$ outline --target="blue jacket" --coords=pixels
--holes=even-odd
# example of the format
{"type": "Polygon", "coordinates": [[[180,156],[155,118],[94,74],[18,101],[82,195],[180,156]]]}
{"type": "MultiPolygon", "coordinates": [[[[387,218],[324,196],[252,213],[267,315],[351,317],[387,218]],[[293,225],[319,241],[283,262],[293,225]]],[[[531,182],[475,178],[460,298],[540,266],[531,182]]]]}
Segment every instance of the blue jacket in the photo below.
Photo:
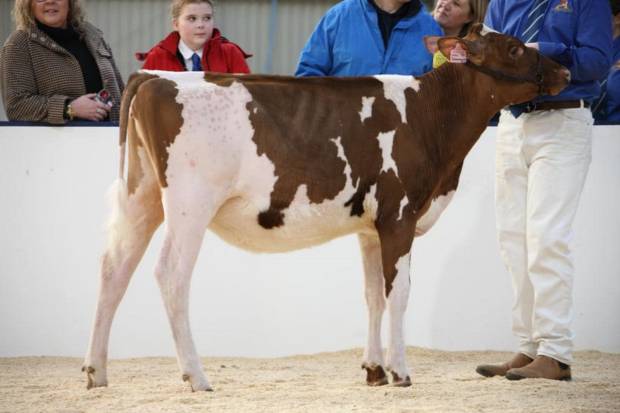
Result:
{"type": "Polygon", "coordinates": [[[389,39],[387,50],[384,45],[378,23],[377,12],[367,0],[344,0],[331,8],[319,22],[301,54],[296,76],[360,76],[384,74],[420,75],[432,69],[432,55],[426,50],[423,40],[424,35],[442,35],[441,29],[431,16],[422,9],[415,15],[401,19],[394,28],[389,39]]]}
{"type": "MultiPolygon", "coordinates": [[[[598,81],[605,77],[611,65],[612,49],[612,26],[611,13],[608,0],[549,0],[542,27],[538,37],[539,49],[542,54],[567,67],[571,73],[571,84],[557,96],[542,96],[535,101],[569,100],[582,99],[590,102],[600,94],[600,86],[598,81]]],[[[491,0],[485,19],[485,24],[497,31],[519,38],[532,4],[534,0],[491,0]]]]}
{"type": "Polygon", "coordinates": [[[620,37],[614,38],[613,48],[613,61],[614,65],[611,69],[606,79],[606,81],[602,82],[603,90],[601,97],[593,108],[594,115],[597,120],[605,120],[611,122],[620,123],[620,69],[617,64],[620,64],[620,37]]]}

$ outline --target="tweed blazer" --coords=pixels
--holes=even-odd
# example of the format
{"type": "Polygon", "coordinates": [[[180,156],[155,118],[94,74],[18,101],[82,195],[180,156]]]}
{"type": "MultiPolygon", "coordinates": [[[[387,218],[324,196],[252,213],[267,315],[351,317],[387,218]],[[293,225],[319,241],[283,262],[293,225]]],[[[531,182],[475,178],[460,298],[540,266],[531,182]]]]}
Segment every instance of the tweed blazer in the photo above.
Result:
{"type": "MultiPolygon", "coordinates": [[[[42,121],[52,124],[63,124],[67,122],[63,115],[65,102],[86,94],[86,88],[79,63],[75,57],[35,26],[27,30],[17,30],[12,33],[0,51],[0,87],[8,120],[42,121]]],[[[121,97],[124,84],[116,65],[110,48],[103,38],[102,32],[90,23],[83,23],[84,40],[100,71],[103,87],[109,91],[114,104],[110,113],[110,120],[118,122],[121,97]]]]}

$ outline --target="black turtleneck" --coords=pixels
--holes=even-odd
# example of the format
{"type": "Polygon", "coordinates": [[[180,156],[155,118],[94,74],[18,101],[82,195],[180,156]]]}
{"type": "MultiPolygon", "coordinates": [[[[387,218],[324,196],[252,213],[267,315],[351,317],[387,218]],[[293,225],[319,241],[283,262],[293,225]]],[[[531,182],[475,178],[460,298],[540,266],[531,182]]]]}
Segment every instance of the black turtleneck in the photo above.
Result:
{"type": "Polygon", "coordinates": [[[404,4],[396,11],[392,13],[387,12],[378,7],[374,0],[368,0],[370,4],[374,7],[377,12],[379,26],[385,47],[387,48],[388,43],[392,30],[401,19],[416,15],[420,10],[422,6],[420,0],[412,0],[404,4]]]}
{"type": "Polygon", "coordinates": [[[37,21],[36,23],[38,28],[45,33],[57,43],[75,57],[80,66],[87,93],[97,93],[103,88],[100,73],[96,62],[84,41],[70,24],[66,29],[60,28],[56,28],[45,25],[37,21]]]}

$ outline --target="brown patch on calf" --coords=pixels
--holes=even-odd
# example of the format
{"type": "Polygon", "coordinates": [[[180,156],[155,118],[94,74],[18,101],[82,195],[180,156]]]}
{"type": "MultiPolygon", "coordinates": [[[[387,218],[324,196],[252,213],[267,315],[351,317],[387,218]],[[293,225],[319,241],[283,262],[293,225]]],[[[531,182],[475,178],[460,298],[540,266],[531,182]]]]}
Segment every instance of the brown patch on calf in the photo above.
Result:
{"type": "Polygon", "coordinates": [[[218,86],[224,87],[228,87],[232,85],[236,80],[245,75],[223,74],[218,74],[207,72],[205,72],[204,78],[206,82],[212,83],[218,86]]]}
{"type": "Polygon", "coordinates": [[[146,73],[136,72],[130,75],[128,82],[121,99],[121,103],[119,133],[119,144],[122,145],[126,142],[129,113],[131,107],[131,103],[139,88],[143,83],[158,76],[146,73]]]}
{"type": "MultiPolygon", "coordinates": [[[[166,172],[168,165],[168,149],[180,132],[181,127],[183,123],[182,114],[183,105],[176,102],[178,91],[174,82],[160,78],[155,78],[142,83],[134,99],[132,107],[132,115],[140,125],[142,134],[142,142],[138,142],[138,145],[143,145],[147,151],[155,169],[160,187],[167,187],[166,172]],[[157,101],[157,105],[152,103],[157,101]]],[[[130,159],[135,158],[138,163],[136,149],[129,152],[130,159]]],[[[137,182],[128,182],[130,193],[135,189],[137,182]]],[[[131,136],[135,136],[136,131],[132,131],[131,136]]]]}
{"type": "Polygon", "coordinates": [[[351,216],[356,216],[360,217],[364,214],[363,202],[367,193],[370,191],[370,185],[367,181],[358,186],[358,188],[354,195],[343,205],[347,206],[351,206],[351,216]]]}
{"type": "Polygon", "coordinates": [[[378,231],[380,240],[383,271],[386,297],[390,294],[393,282],[398,274],[396,266],[399,259],[409,253],[413,241],[415,226],[415,219],[411,201],[404,208],[400,217],[400,201],[405,194],[401,181],[391,169],[390,171],[381,175],[378,182],[376,195],[379,207],[375,225],[378,231]]]}
{"type": "Polygon", "coordinates": [[[308,198],[313,203],[320,203],[335,198],[345,187],[347,178],[344,172],[347,163],[338,156],[338,149],[334,141],[339,138],[351,170],[351,180],[357,189],[356,193],[344,206],[351,208],[351,215],[361,216],[363,212],[363,201],[370,188],[376,181],[382,165],[381,152],[377,138],[379,133],[394,130],[401,122],[399,113],[392,101],[385,100],[382,83],[374,78],[342,79],[330,78],[313,78],[299,79],[283,77],[243,76],[237,78],[249,91],[253,98],[247,107],[255,133],[253,137],[259,157],[264,154],[274,163],[277,180],[271,195],[271,201],[268,209],[260,213],[258,220],[260,225],[267,229],[284,225],[285,209],[289,207],[299,187],[306,184],[308,198]],[[361,122],[362,97],[374,97],[373,116],[361,122]]]}
{"type": "MultiPolygon", "coordinates": [[[[129,128],[129,137],[132,143],[128,144],[128,175],[127,179],[128,191],[130,195],[134,193],[137,187],[139,182],[144,174],[137,153],[137,146],[141,145],[135,133],[135,124],[129,121],[129,117],[132,101],[143,83],[157,77],[157,76],[145,73],[136,72],[131,75],[124,92],[121,101],[119,136],[119,144],[121,147],[126,144],[129,128]]],[[[124,168],[123,159],[121,161],[121,175],[124,168]]]]}

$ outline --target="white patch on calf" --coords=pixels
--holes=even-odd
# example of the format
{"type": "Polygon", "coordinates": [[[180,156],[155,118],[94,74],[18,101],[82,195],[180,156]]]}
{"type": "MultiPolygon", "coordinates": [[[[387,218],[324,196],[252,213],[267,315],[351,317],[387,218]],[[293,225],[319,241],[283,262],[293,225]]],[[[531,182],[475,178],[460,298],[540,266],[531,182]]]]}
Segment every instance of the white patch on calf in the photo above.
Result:
{"type": "Polygon", "coordinates": [[[298,187],[292,202],[290,204],[296,206],[295,210],[287,211],[287,220],[294,219],[306,219],[318,214],[315,208],[311,205],[311,201],[308,196],[307,185],[303,184],[298,187]]]}
{"type": "Polygon", "coordinates": [[[393,139],[394,141],[395,131],[390,131],[392,132],[380,133],[377,138],[381,149],[383,162],[381,172],[388,172],[392,168],[398,177],[397,167],[393,158],[392,157],[393,139]]]}
{"type": "Polygon", "coordinates": [[[370,188],[367,195],[364,200],[364,209],[369,216],[371,217],[374,222],[377,216],[378,206],[378,202],[376,196],[377,186],[375,182],[370,188]]]}
{"type": "MultiPolygon", "coordinates": [[[[391,168],[399,180],[401,179],[399,178],[397,166],[392,156],[393,142],[395,134],[395,131],[384,133],[380,133],[377,138],[381,149],[383,162],[381,172],[388,172],[391,168]]],[[[402,220],[402,215],[405,207],[408,203],[408,199],[406,193],[401,200],[400,203],[398,220],[402,220]]]]}
{"type": "Polygon", "coordinates": [[[363,97],[362,100],[362,109],[359,114],[362,122],[366,119],[371,117],[372,115],[372,106],[374,102],[377,99],[374,97],[363,97]]]}
{"type": "Polygon", "coordinates": [[[176,82],[178,90],[177,100],[183,107],[182,113],[183,123],[179,135],[169,149],[168,167],[166,174],[170,189],[179,186],[177,194],[196,193],[198,185],[223,195],[249,191],[259,211],[267,209],[270,204],[270,195],[277,179],[274,165],[265,154],[257,156],[257,147],[252,139],[254,131],[247,105],[253,98],[245,86],[238,82],[234,82],[229,86],[221,86],[205,81],[201,72],[185,72],[175,73],[165,72],[162,76],[176,82]]]}
{"type": "Polygon", "coordinates": [[[400,294],[407,293],[400,297],[406,301],[409,299],[408,295],[408,290],[410,281],[409,277],[410,267],[410,253],[406,253],[406,254],[400,257],[396,264],[397,275],[393,282],[392,287],[392,292],[396,294],[400,294]]]}
{"type": "Polygon", "coordinates": [[[425,213],[418,221],[416,225],[415,236],[422,235],[428,231],[434,224],[438,219],[447,206],[450,202],[455,192],[456,191],[452,190],[448,194],[440,196],[431,201],[431,204],[428,209],[425,213]]]}
{"type": "Polygon", "coordinates": [[[403,123],[407,123],[406,112],[406,105],[405,90],[411,88],[418,93],[419,89],[419,81],[411,76],[389,75],[376,75],[375,78],[383,83],[384,87],[384,95],[387,100],[393,101],[401,115],[401,119],[403,123]]]}
{"type": "Polygon", "coordinates": [[[390,317],[390,338],[388,346],[386,361],[386,368],[396,374],[403,380],[410,375],[409,374],[405,358],[403,320],[406,309],[409,296],[410,284],[410,253],[407,253],[400,257],[396,264],[397,273],[395,278],[392,283],[392,289],[389,294],[387,304],[390,317]]]}
{"type": "Polygon", "coordinates": [[[346,178],[346,182],[345,187],[343,191],[348,192],[354,192],[355,188],[352,183],[352,177],[351,179],[352,171],[350,165],[347,159],[345,154],[344,149],[341,143],[341,136],[332,140],[336,146],[338,151],[338,157],[343,160],[346,164],[344,171],[346,178]]]}
{"type": "Polygon", "coordinates": [[[398,221],[402,219],[402,217],[404,209],[408,203],[408,198],[406,194],[404,195],[400,202],[398,221]]]}

